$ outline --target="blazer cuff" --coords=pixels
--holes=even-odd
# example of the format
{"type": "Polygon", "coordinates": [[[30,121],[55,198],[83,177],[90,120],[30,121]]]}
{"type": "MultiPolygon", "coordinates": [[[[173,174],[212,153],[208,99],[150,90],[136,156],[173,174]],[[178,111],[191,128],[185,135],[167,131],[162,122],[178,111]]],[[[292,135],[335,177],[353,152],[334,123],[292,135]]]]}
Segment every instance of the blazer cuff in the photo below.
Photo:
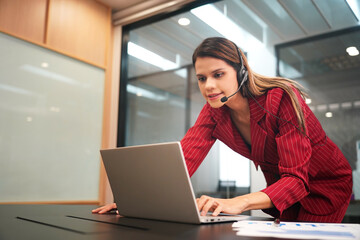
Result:
{"type": "Polygon", "coordinates": [[[302,199],[309,194],[301,180],[293,177],[284,177],[279,180],[273,184],[260,191],[267,194],[271,200],[277,210],[279,211],[280,215],[284,212],[283,211],[302,199]]]}

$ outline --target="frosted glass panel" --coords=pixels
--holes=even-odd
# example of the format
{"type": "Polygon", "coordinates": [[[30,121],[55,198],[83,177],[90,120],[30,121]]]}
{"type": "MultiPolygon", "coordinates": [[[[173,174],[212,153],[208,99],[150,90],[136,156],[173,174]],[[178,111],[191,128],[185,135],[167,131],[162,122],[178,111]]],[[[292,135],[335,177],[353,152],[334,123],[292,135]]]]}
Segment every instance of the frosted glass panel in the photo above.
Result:
{"type": "Polygon", "coordinates": [[[21,201],[69,201],[98,200],[99,172],[99,152],[101,140],[104,82],[104,70],[4,34],[0,33],[0,202],[21,201]]]}

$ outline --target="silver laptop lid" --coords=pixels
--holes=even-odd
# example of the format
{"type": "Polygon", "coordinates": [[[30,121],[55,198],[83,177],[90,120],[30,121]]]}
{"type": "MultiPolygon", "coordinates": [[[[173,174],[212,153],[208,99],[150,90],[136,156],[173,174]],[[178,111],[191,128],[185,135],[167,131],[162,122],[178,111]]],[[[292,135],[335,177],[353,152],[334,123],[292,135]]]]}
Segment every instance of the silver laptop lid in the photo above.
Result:
{"type": "Polygon", "coordinates": [[[200,224],[200,217],[197,209],[195,197],[185,163],[180,143],[178,142],[171,142],[165,143],[126,147],[100,151],[119,212],[123,216],[190,223],[200,224]]]}

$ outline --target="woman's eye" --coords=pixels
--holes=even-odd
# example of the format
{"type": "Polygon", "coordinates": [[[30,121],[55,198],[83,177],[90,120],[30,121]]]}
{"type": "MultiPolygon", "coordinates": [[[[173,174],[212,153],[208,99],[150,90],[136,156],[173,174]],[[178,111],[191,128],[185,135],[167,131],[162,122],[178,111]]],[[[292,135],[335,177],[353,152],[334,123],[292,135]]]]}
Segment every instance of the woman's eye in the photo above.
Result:
{"type": "Polygon", "coordinates": [[[215,76],[214,74],[215,78],[219,78],[222,77],[223,73],[215,73],[215,76]]]}
{"type": "Polygon", "coordinates": [[[198,81],[202,82],[206,80],[206,78],[204,77],[198,77],[198,81]]]}

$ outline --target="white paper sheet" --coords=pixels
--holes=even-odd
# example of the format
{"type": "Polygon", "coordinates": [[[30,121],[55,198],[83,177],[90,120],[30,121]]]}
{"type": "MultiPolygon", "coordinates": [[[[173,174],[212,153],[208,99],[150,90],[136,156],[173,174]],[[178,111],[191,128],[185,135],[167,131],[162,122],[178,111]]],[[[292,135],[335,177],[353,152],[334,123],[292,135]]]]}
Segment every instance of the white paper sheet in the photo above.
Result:
{"type": "Polygon", "coordinates": [[[334,224],[302,222],[282,222],[277,227],[273,222],[267,221],[250,221],[246,220],[244,221],[240,221],[233,223],[233,230],[237,232],[237,235],[242,236],[270,237],[281,238],[306,239],[322,239],[347,240],[360,239],[360,224],[334,224]]]}

